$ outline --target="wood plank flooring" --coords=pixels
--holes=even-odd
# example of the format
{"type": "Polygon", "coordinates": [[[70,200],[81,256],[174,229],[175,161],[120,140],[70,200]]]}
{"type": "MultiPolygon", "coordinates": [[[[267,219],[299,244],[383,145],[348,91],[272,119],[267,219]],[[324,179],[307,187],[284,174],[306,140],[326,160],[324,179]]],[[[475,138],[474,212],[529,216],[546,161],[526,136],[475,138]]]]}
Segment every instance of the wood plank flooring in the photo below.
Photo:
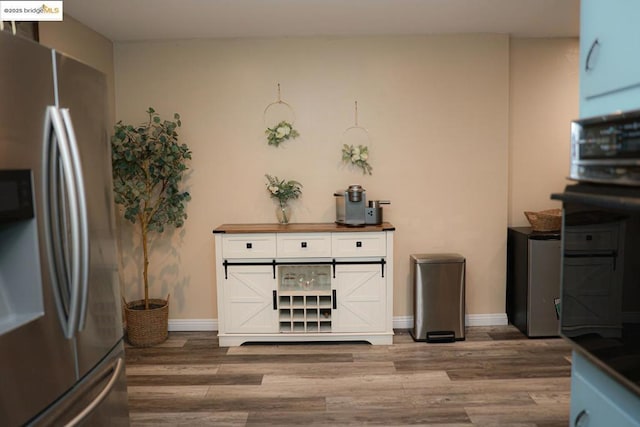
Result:
{"type": "Polygon", "coordinates": [[[173,332],[165,343],[157,347],[142,349],[130,347],[126,349],[127,376],[132,426],[156,426],[373,425],[393,426],[410,425],[446,426],[568,426],[570,391],[570,346],[562,339],[529,339],[512,326],[467,328],[466,341],[438,344],[415,343],[406,330],[397,330],[392,346],[374,346],[364,343],[251,344],[239,347],[219,348],[215,332],[173,332]]]}

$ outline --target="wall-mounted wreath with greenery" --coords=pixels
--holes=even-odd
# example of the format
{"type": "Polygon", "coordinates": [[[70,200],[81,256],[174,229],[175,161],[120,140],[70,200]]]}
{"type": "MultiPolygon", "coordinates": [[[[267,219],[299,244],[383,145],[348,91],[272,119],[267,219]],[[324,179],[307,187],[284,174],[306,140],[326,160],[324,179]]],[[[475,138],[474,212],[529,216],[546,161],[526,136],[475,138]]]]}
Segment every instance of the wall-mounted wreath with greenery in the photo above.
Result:
{"type": "Polygon", "coordinates": [[[269,128],[265,131],[269,145],[279,146],[283,142],[290,139],[294,139],[299,136],[299,132],[293,128],[292,124],[286,121],[282,121],[275,126],[271,128],[269,128]]]}
{"type": "Polygon", "coordinates": [[[367,174],[372,175],[372,166],[368,162],[369,155],[367,146],[361,145],[356,146],[352,145],[344,144],[342,150],[342,158],[343,162],[352,164],[357,167],[362,169],[363,174],[367,174]]]}
{"type": "Polygon", "coordinates": [[[268,104],[263,113],[265,123],[267,120],[267,112],[273,107],[284,106],[290,114],[291,118],[290,120],[279,120],[275,126],[267,127],[265,133],[267,136],[267,140],[268,144],[277,147],[285,141],[296,138],[300,135],[298,131],[294,129],[293,124],[295,120],[295,113],[290,105],[281,99],[280,85],[278,82],[278,96],[277,101],[268,104]]]}

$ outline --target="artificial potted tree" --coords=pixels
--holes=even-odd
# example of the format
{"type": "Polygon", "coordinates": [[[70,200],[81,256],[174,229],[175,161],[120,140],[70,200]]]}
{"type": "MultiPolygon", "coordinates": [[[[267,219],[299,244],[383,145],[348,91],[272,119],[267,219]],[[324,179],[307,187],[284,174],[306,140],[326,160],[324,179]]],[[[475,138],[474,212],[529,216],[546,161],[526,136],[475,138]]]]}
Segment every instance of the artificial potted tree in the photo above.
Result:
{"type": "Polygon", "coordinates": [[[176,129],[181,126],[180,116],[176,113],[173,121],[164,120],[150,107],[146,112],[149,118],[145,123],[135,126],[124,124],[120,121],[116,124],[111,142],[115,202],[123,208],[121,210],[125,219],[136,225],[141,237],[143,264],[142,272],[144,295],[144,299],[124,303],[125,318],[128,341],[135,346],[150,346],[163,342],[168,336],[168,312],[169,296],[165,299],[149,299],[149,239],[151,233],[162,233],[167,226],[181,227],[187,217],[184,204],[191,199],[189,193],[180,189],[184,172],[187,170],[186,161],[191,158],[191,152],[186,144],[179,144],[176,129]]]}

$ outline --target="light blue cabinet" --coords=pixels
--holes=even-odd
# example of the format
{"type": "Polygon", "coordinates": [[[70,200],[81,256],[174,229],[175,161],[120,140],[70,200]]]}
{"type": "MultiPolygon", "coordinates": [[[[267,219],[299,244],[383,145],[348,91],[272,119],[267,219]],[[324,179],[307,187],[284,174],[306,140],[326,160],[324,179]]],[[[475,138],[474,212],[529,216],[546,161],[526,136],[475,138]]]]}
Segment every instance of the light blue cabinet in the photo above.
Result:
{"type": "Polygon", "coordinates": [[[572,360],[571,404],[570,421],[570,427],[594,427],[599,426],[632,427],[640,427],[640,399],[578,353],[574,351],[572,360]]]}
{"type": "MultiPolygon", "coordinates": [[[[587,117],[623,111],[640,109],[640,0],[581,0],[580,65],[580,117],[587,117]]],[[[632,392],[578,353],[574,351],[572,369],[571,406],[570,427],[583,427],[609,426],[614,427],[640,427],[640,396],[632,392]]]]}
{"type": "Polygon", "coordinates": [[[580,65],[580,116],[587,117],[640,108],[640,26],[637,22],[640,18],[640,0],[581,0],[580,65]]]}

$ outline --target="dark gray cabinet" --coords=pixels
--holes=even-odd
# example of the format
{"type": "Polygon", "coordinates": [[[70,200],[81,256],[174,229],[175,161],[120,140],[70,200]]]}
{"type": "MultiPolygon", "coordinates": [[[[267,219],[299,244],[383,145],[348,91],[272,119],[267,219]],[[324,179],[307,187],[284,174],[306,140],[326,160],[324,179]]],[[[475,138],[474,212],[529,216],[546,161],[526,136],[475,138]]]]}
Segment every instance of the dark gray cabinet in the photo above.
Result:
{"type": "Polygon", "coordinates": [[[624,247],[619,242],[619,236],[624,236],[624,224],[619,221],[605,224],[587,225],[570,225],[565,232],[563,312],[563,334],[570,337],[593,333],[603,337],[617,338],[621,336],[622,330],[621,308],[622,304],[622,289],[624,266],[624,247]]]}

